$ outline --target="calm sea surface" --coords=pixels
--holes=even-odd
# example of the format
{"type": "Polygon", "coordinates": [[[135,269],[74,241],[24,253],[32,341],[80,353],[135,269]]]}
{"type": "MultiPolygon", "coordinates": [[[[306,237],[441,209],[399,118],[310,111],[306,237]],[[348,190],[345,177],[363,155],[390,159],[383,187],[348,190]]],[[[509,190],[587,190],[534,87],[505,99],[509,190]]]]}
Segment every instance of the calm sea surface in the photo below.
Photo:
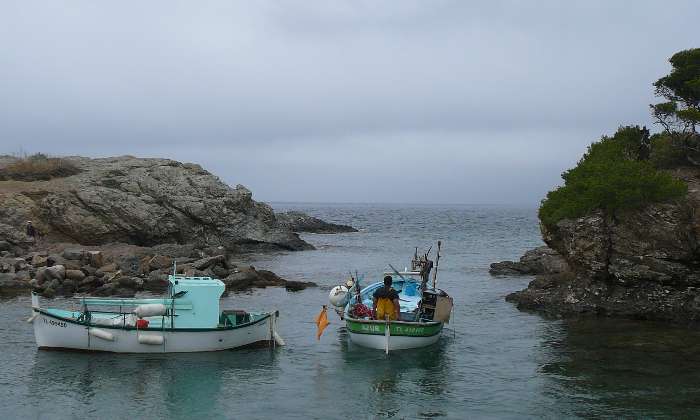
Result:
{"type": "Polygon", "coordinates": [[[280,331],[288,346],[276,349],[244,350],[202,354],[154,355],[121,355],[36,351],[31,325],[23,321],[29,316],[29,297],[0,300],[0,416],[4,418],[314,418],[423,418],[696,417],[700,416],[700,332],[649,323],[608,320],[562,321],[522,312],[503,300],[506,294],[525,287],[530,278],[492,278],[488,273],[489,262],[518,258],[524,250],[541,244],[534,208],[479,206],[422,207],[418,206],[276,204],[276,209],[298,209],[331,221],[351,224],[363,230],[358,233],[335,235],[303,235],[319,249],[315,251],[273,254],[255,258],[254,266],[272,270],[289,279],[313,281],[321,286],[292,294],[276,287],[224,298],[223,307],[265,310],[276,308],[281,312],[280,331]],[[342,322],[330,313],[331,324],[320,341],[316,341],[313,319],[327,299],[329,289],[346,278],[349,270],[370,275],[384,271],[389,263],[402,268],[409,264],[414,245],[423,248],[443,239],[444,249],[437,281],[455,298],[456,308],[451,322],[438,344],[424,349],[394,352],[387,357],[382,352],[360,348],[348,342],[342,322]]]}

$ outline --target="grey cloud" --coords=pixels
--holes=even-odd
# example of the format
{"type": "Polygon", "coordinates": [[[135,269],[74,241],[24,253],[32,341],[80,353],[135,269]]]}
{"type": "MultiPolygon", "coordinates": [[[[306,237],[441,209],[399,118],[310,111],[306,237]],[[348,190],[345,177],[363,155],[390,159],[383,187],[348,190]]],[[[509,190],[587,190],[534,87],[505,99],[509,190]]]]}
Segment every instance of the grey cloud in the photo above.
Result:
{"type": "Polygon", "coordinates": [[[263,200],[406,201],[409,188],[435,188],[432,199],[443,202],[536,202],[558,182],[559,173],[576,160],[589,142],[625,123],[650,124],[647,105],[654,101],[651,83],[669,70],[666,61],[674,51],[697,46],[699,12],[693,1],[654,2],[600,1],[576,2],[460,1],[217,2],[131,1],[108,3],[81,1],[64,2],[0,1],[0,135],[3,152],[46,150],[51,153],[103,155],[114,154],[161,155],[200,162],[233,183],[244,182],[263,200]],[[400,176],[395,162],[411,162],[400,176]],[[363,169],[356,175],[338,160],[363,169]]]}

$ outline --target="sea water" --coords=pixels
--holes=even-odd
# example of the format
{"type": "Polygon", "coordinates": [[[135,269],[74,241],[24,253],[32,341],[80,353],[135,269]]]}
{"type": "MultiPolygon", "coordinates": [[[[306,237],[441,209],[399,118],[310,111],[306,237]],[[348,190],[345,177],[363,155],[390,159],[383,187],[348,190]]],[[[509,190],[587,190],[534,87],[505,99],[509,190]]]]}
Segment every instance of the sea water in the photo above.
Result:
{"type": "Polygon", "coordinates": [[[541,245],[535,208],[492,206],[450,206],[307,204],[274,204],[277,210],[301,210],[324,219],[356,226],[361,232],[335,235],[302,235],[317,251],[283,252],[247,258],[257,268],[271,270],[288,279],[317,282],[319,287],[292,293],[280,288],[260,289],[223,298],[222,307],[255,310],[280,309],[279,330],[288,345],[274,349],[240,350],[200,354],[124,355],[37,351],[31,325],[23,321],[30,315],[28,296],[0,300],[0,417],[5,418],[284,418],[399,418],[654,417],[694,417],[700,414],[700,332],[653,323],[603,319],[559,320],[521,311],[503,300],[506,294],[526,287],[531,277],[493,277],[488,274],[489,262],[518,258],[527,249],[541,245]],[[432,244],[434,257],[437,239],[444,242],[438,270],[438,286],[450,292],[455,302],[454,316],[436,345],[422,349],[399,351],[389,354],[352,345],[337,315],[329,313],[331,324],[318,342],[313,318],[327,301],[329,289],[357,272],[366,282],[379,280],[390,263],[400,270],[407,266],[416,246],[423,252],[432,244]]]}

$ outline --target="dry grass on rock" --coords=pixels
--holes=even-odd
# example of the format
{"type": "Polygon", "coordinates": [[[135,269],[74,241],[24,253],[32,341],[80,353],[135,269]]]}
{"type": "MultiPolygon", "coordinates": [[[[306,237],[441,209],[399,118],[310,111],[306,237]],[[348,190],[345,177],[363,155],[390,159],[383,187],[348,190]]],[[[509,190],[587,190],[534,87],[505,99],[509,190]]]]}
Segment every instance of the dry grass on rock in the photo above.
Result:
{"type": "Polygon", "coordinates": [[[41,153],[36,154],[20,158],[0,168],[0,181],[12,180],[19,181],[34,181],[65,177],[77,174],[81,171],[77,166],[68,160],[57,157],[50,157],[41,153]]]}

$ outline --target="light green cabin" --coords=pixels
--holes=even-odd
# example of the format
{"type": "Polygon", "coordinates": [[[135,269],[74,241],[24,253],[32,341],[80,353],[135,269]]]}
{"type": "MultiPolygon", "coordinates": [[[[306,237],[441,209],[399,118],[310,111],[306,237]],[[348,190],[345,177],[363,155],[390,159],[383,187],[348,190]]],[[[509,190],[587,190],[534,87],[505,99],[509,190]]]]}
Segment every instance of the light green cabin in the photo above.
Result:
{"type": "Polygon", "coordinates": [[[220,312],[219,301],[225,289],[224,283],[219,280],[208,277],[192,277],[176,276],[170,275],[169,279],[171,291],[171,297],[181,292],[186,292],[183,296],[175,299],[176,306],[175,311],[174,327],[178,329],[183,328],[216,328],[219,322],[220,312]],[[181,300],[190,304],[179,308],[177,304],[181,300]]]}

